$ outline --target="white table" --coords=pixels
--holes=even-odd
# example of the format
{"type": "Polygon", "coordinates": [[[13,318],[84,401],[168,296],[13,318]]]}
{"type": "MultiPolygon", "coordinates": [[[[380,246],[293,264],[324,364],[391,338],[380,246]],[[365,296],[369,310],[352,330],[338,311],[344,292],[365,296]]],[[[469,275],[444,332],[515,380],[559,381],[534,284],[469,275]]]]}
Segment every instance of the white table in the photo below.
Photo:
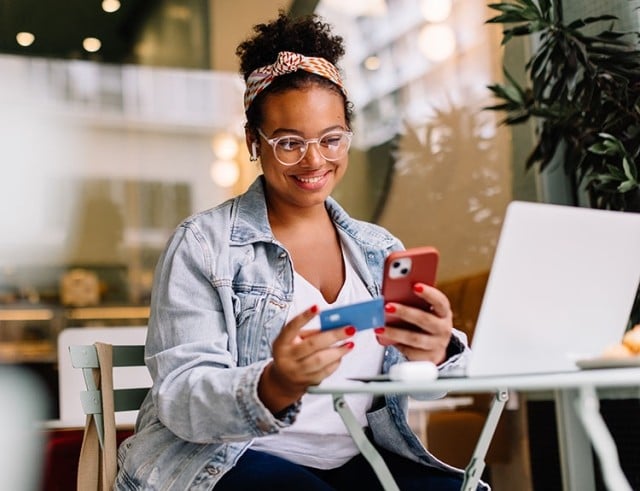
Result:
{"type": "Polygon", "coordinates": [[[484,458],[507,398],[508,391],[551,393],[555,401],[563,485],[564,491],[595,491],[595,487],[591,449],[591,444],[600,462],[604,481],[608,489],[618,491],[633,491],[621,469],[615,443],[599,412],[599,398],[640,397],[640,368],[608,368],[548,374],[445,379],[426,382],[366,382],[345,381],[340,384],[311,387],[308,393],[332,395],[335,409],[340,415],[357,446],[372,466],[386,491],[399,490],[384,462],[364,433],[344,399],[344,394],[365,393],[379,395],[389,394],[460,393],[492,392],[496,395],[474,453],[465,473],[465,479],[462,487],[464,491],[475,490],[484,466],[484,458]]]}

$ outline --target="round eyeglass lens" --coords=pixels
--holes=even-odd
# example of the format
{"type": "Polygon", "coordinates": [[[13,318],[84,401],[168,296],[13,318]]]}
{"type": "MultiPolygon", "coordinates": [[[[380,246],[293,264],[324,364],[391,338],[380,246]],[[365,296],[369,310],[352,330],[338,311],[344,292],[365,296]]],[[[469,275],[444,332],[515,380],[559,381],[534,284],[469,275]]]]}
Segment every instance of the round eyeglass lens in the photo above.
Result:
{"type": "Polygon", "coordinates": [[[293,165],[298,163],[305,155],[311,143],[316,143],[321,156],[328,161],[334,161],[343,157],[347,152],[349,148],[352,134],[349,132],[333,132],[316,139],[310,139],[306,140],[300,137],[294,136],[287,136],[275,139],[273,147],[275,151],[275,155],[280,162],[286,165],[293,165]]]}
{"type": "Polygon", "coordinates": [[[273,140],[273,147],[276,158],[282,163],[288,165],[292,165],[298,163],[305,155],[307,148],[307,144],[303,138],[295,136],[285,136],[273,140]]]}

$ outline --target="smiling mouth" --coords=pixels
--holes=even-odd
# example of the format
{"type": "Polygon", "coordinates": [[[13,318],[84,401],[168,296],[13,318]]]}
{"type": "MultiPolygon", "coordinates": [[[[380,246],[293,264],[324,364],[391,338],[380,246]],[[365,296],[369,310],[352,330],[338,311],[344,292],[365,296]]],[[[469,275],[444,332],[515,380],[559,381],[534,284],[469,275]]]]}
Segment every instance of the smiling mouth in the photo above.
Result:
{"type": "Polygon", "coordinates": [[[323,179],[325,175],[320,175],[322,176],[306,177],[294,176],[294,178],[304,183],[311,184],[316,183],[323,179]]]}

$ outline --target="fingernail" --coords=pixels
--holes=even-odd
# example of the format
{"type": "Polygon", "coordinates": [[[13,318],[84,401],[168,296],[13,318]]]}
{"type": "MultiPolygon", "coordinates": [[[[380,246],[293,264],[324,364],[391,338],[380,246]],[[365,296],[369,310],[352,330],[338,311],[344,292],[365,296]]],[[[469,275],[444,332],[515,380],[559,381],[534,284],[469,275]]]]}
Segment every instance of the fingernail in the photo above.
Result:
{"type": "Polygon", "coordinates": [[[354,343],[352,342],[348,342],[343,345],[345,346],[350,350],[354,348],[354,343]]]}
{"type": "Polygon", "coordinates": [[[396,312],[396,308],[395,305],[391,304],[386,304],[384,308],[387,313],[394,313],[396,312]]]}
{"type": "Polygon", "coordinates": [[[356,332],[356,328],[353,326],[349,326],[345,328],[345,333],[349,336],[351,336],[355,334],[356,332]]]}
{"type": "Polygon", "coordinates": [[[317,305],[313,305],[310,309],[311,313],[317,313],[318,311],[318,307],[317,305]]]}
{"type": "Polygon", "coordinates": [[[383,327],[379,327],[374,329],[374,333],[379,334],[383,334],[385,332],[385,328],[383,327]]]}
{"type": "Polygon", "coordinates": [[[419,284],[415,284],[413,287],[413,290],[418,293],[419,293],[423,292],[424,288],[423,286],[419,284]]]}

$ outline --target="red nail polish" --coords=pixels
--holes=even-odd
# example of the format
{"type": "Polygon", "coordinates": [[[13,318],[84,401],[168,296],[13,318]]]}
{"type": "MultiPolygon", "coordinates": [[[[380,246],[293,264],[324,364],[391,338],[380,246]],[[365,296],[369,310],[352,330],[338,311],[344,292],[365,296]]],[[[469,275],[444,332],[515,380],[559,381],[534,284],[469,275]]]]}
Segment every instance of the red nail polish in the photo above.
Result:
{"type": "Polygon", "coordinates": [[[350,350],[354,348],[354,343],[352,342],[348,342],[344,344],[346,345],[345,346],[349,349],[350,349],[350,350]]]}
{"type": "Polygon", "coordinates": [[[356,332],[356,328],[353,326],[349,326],[345,328],[345,333],[349,336],[351,336],[355,334],[356,332]]]}
{"type": "Polygon", "coordinates": [[[318,312],[318,308],[317,305],[313,305],[310,309],[311,313],[316,313],[318,312]]]}
{"type": "Polygon", "coordinates": [[[383,334],[385,332],[385,328],[383,327],[379,327],[374,329],[374,333],[379,334],[383,334]]]}
{"type": "Polygon", "coordinates": [[[414,291],[418,293],[419,293],[423,292],[424,288],[423,286],[419,284],[415,284],[413,287],[414,291]]]}
{"type": "Polygon", "coordinates": [[[394,313],[396,312],[396,308],[395,305],[391,304],[386,304],[384,308],[387,313],[394,313]]]}

